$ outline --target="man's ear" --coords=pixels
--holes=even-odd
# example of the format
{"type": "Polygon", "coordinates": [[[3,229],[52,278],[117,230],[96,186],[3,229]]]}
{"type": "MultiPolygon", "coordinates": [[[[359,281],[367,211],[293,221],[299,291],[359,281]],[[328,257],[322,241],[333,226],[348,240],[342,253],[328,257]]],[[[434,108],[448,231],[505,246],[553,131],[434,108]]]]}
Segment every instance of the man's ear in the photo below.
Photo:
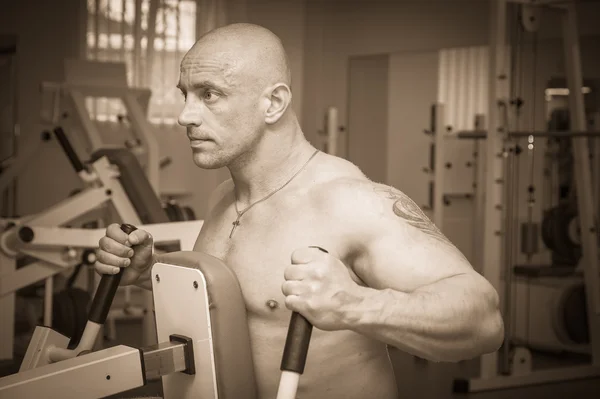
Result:
{"type": "Polygon", "coordinates": [[[268,124],[274,124],[280,119],[287,109],[291,102],[292,96],[291,89],[285,84],[279,83],[274,85],[266,92],[269,102],[268,108],[266,109],[265,116],[265,122],[268,124]]]}

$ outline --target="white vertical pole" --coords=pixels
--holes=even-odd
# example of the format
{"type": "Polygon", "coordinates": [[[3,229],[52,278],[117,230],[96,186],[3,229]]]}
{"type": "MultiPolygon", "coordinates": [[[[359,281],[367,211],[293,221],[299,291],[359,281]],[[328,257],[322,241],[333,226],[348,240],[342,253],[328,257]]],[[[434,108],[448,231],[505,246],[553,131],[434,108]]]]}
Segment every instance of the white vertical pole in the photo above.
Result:
{"type": "MultiPolygon", "coordinates": [[[[597,220],[595,213],[592,189],[591,167],[588,155],[589,147],[587,138],[583,137],[572,138],[572,146],[574,162],[574,173],[578,204],[581,235],[582,255],[581,261],[584,266],[584,274],[588,312],[588,321],[592,348],[592,364],[600,365],[600,334],[600,271],[598,267],[597,220]]],[[[571,124],[570,128],[575,131],[583,131],[587,129],[584,100],[582,90],[583,84],[576,12],[574,4],[569,3],[565,5],[566,12],[563,16],[563,34],[565,57],[565,63],[569,92],[569,107],[571,124]]]]}
{"type": "Polygon", "coordinates": [[[337,155],[337,148],[339,127],[338,116],[338,111],[336,107],[329,107],[327,111],[326,123],[327,145],[328,153],[332,155],[337,155]]]}
{"type": "Polygon", "coordinates": [[[432,133],[434,136],[434,179],[433,212],[433,223],[443,232],[444,203],[443,199],[445,190],[444,178],[445,170],[444,166],[445,152],[445,144],[447,139],[445,131],[445,106],[439,103],[434,105],[435,128],[432,133]]]}
{"type": "MultiPolygon", "coordinates": [[[[493,286],[500,295],[502,291],[502,273],[503,261],[502,257],[503,231],[502,217],[503,197],[503,171],[504,167],[502,153],[503,141],[506,129],[501,118],[499,100],[507,104],[508,86],[508,76],[505,67],[506,47],[505,42],[507,0],[491,0],[490,5],[490,22],[491,26],[490,39],[490,49],[488,107],[488,129],[486,144],[486,173],[485,188],[486,198],[484,206],[485,221],[483,235],[483,262],[481,266],[482,274],[493,286]]],[[[480,378],[484,379],[496,377],[498,373],[498,351],[481,357],[480,378]]]]}

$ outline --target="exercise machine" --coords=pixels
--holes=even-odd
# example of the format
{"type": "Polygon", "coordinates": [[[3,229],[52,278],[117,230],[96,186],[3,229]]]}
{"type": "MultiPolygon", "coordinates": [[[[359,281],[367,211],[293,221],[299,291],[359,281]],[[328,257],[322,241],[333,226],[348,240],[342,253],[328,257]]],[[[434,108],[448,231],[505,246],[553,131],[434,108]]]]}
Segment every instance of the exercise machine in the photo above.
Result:
{"type": "MultiPolygon", "coordinates": [[[[104,233],[104,229],[90,229],[67,227],[67,223],[75,226],[75,221],[99,217],[105,220],[128,220],[144,226],[155,238],[158,248],[167,245],[166,250],[173,250],[171,243],[177,243],[179,249],[191,250],[203,221],[191,221],[171,223],[136,158],[126,149],[102,149],[96,152],[89,165],[84,165],[75,152],[63,130],[59,127],[52,130],[75,170],[86,184],[85,189],[39,214],[2,220],[2,232],[0,236],[0,305],[3,327],[0,331],[0,359],[13,359],[15,291],[45,279],[44,325],[52,326],[52,307],[53,277],[80,262],[84,254],[97,247],[98,241],[104,233]],[[17,269],[17,257],[21,255],[29,256],[36,261],[17,269]]],[[[148,311],[152,305],[151,295],[143,290],[144,305],[138,312],[144,321],[144,343],[155,343],[155,330],[152,312],[148,311]]],[[[111,309],[112,315],[119,312],[115,309],[111,309]]],[[[136,308],[127,310],[135,313],[136,308]]]]}
{"type": "MultiPolygon", "coordinates": [[[[538,370],[531,369],[531,354],[526,346],[513,345],[508,336],[500,351],[480,357],[479,377],[455,379],[454,392],[474,392],[600,376],[600,275],[598,252],[597,212],[594,197],[589,154],[589,138],[600,139],[600,132],[587,130],[582,90],[583,82],[580,61],[575,4],[571,2],[512,0],[491,1],[491,25],[487,129],[480,125],[476,130],[452,132],[453,139],[480,140],[486,161],[478,165],[486,171],[476,174],[477,188],[475,195],[477,214],[483,216],[481,251],[476,257],[481,267],[481,272],[500,294],[507,334],[511,331],[512,310],[511,295],[514,288],[512,276],[519,269],[513,262],[517,227],[514,218],[514,183],[516,170],[515,162],[521,149],[517,144],[522,139],[532,140],[550,137],[569,137],[572,141],[573,168],[577,193],[577,208],[579,212],[582,280],[585,287],[585,301],[590,341],[588,349],[591,360],[589,364],[538,370]],[[509,73],[509,47],[506,42],[507,7],[512,3],[520,4],[524,23],[531,30],[539,21],[537,6],[555,7],[561,16],[565,62],[569,92],[569,112],[571,116],[571,125],[568,132],[513,129],[509,88],[510,80],[516,78],[509,73]]],[[[443,109],[438,107],[436,112],[435,135],[435,169],[434,220],[441,224],[444,201],[444,150],[448,135],[443,124],[443,109]]],[[[523,237],[530,238],[531,224],[525,224],[523,237]]]]}
{"type": "MultiPolygon", "coordinates": [[[[157,378],[162,378],[165,399],[206,398],[256,398],[256,390],[245,306],[238,282],[233,271],[218,259],[205,254],[189,251],[180,251],[158,256],[151,273],[159,344],[139,349],[123,345],[92,352],[95,337],[105,320],[122,274],[103,276],[93,301],[83,337],[76,349],[66,349],[68,338],[47,327],[37,327],[19,372],[0,379],[0,398],[35,397],[60,397],[75,396],[82,399],[104,397],[139,387],[157,378]]],[[[281,368],[283,372],[277,399],[295,399],[298,377],[303,371],[312,327],[300,315],[293,313],[283,354],[281,368]]],[[[134,231],[132,225],[122,225],[123,231],[134,231]]]]}
{"type": "MultiPolygon", "coordinates": [[[[95,294],[83,335],[75,349],[66,349],[69,338],[45,326],[37,327],[18,373],[0,379],[0,398],[35,397],[61,397],[96,398],[109,396],[145,385],[149,381],[162,377],[165,399],[206,398],[256,398],[256,388],[248,330],[246,309],[240,287],[234,272],[218,259],[202,253],[190,251],[179,251],[158,256],[151,272],[152,288],[159,344],[138,349],[123,345],[92,352],[97,335],[105,321],[121,279],[123,271],[115,275],[104,275],[95,294]]],[[[293,311],[281,362],[282,375],[276,399],[292,399],[296,397],[299,376],[303,373],[312,329],[312,325],[300,314],[293,311]]],[[[128,234],[135,230],[135,226],[124,224],[120,228],[128,234]]]]}
{"type": "MultiPolygon", "coordinates": [[[[105,321],[122,274],[103,276],[94,297],[83,336],[75,349],[66,349],[69,338],[45,326],[37,327],[18,373],[0,379],[0,398],[59,397],[98,398],[108,396],[142,386],[148,382],[162,377],[164,398],[255,398],[256,393],[245,306],[238,282],[233,271],[216,258],[192,251],[179,251],[158,256],[152,268],[152,289],[156,318],[158,344],[140,349],[122,345],[92,352],[98,331],[105,321]]],[[[131,232],[135,227],[122,224],[123,231],[131,232]]]]}

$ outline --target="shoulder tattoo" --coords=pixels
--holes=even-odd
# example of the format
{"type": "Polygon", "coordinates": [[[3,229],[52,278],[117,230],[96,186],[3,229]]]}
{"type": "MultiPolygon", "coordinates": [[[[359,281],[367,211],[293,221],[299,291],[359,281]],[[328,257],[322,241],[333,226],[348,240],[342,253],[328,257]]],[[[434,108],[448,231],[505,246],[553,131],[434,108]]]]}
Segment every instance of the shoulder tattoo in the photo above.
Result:
{"type": "Polygon", "coordinates": [[[416,203],[409,197],[400,191],[388,186],[382,185],[375,185],[374,191],[388,199],[392,200],[392,208],[395,215],[403,219],[410,225],[418,229],[427,235],[439,241],[452,246],[453,245],[443,234],[438,228],[426,215],[416,203]]]}

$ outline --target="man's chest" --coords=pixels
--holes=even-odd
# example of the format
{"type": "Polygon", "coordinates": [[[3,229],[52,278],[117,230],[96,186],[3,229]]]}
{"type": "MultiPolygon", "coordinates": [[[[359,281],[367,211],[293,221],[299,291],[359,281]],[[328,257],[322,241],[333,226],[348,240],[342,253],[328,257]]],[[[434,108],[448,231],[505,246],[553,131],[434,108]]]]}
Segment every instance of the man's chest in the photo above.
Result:
{"type": "Polygon", "coordinates": [[[239,224],[234,224],[237,218],[234,212],[212,218],[206,221],[198,240],[195,249],[221,259],[235,272],[241,287],[248,311],[253,314],[269,318],[289,317],[289,313],[285,307],[284,298],[281,287],[285,280],[284,275],[286,269],[291,263],[292,254],[295,250],[311,246],[318,246],[326,249],[332,253],[341,253],[344,244],[339,233],[326,218],[300,210],[291,215],[287,215],[282,212],[267,208],[243,215],[239,220],[239,224]]]}

